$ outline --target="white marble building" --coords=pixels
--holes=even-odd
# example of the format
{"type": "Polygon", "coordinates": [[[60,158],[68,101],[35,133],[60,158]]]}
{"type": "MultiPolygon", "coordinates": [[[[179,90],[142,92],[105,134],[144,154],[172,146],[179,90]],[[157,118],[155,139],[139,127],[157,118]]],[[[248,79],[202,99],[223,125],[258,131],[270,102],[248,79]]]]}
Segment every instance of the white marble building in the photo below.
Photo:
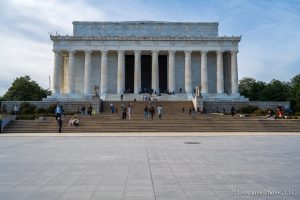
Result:
{"type": "Polygon", "coordinates": [[[102,97],[127,91],[137,94],[147,88],[162,93],[166,91],[178,94],[180,90],[190,96],[194,91],[195,87],[201,85],[204,99],[225,100],[243,100],[239,93],[238,86],[238,65],[237,60],[239,36],[218,36],[218,23],[172,22],[155,22],[149,21],[127,22],[82,22],[74,21],[73,26],[73,36],[52,35],[54,57],[53,94],[50,98],[82,98],[91,97],[94,86],[98,86],[102,97]]]}

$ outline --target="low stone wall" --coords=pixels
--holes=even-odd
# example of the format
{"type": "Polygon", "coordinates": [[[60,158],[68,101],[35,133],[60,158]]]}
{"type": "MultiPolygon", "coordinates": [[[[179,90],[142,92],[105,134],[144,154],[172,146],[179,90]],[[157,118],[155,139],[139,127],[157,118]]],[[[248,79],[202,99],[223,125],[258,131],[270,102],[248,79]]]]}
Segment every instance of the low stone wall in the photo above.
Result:
{"type": "MultiPolygon", "coordinates": [[[[256,106],[260,108],[265,110],[271,108],[271,109],[275,109],[280,105],[285,107],[286,105],[290,107],[290,102],[286,102],[264,101],[260,101],[238,102],[223,102],[205,102],[204,100],[203,104],[203,108],[205,108],[207,112],[211,113],[212,112],[223,112],[223,108],[224,108],[226,112],[230,112],[232,106],[236,110],[243,106],[251,105],[256,106]]],[[[98,98],[97,100],[89,101],[62,101],[58,102],[52,101],[26,101],[26,102],[36,106],[38,108],[47,108],[52,104],[58,103],[59,105],[63,106],[65,113],[77,112],[80,111],[81,107],[84,106],[87,108],[91,103],[97,114],[98,112],[99,114],[100,106],[100,102],[98,98]]],[[[17,105],[19,109],[21,107],[20,106],[23,101],[2,101],[1,104],[1,108],[4,104],[5,105],[8,112],[14,111],[13,110],[14,106],[17,105]]]]}
{"type": "Polygon", "coordinates": [[[251,105],[253,106],[257,106],[262,109],[264,110],[269,109],[275,109],[279,106],[286,106],[290,107],[290,102],[286,101],[251,101],[247,102],[204,102],[203,106],[207,111],[208,112],[223,112],[223,107],[225,110],[225,112],[230,112],[231,108],[232,107],[236,108],[234,109],[236,110],[243,106],[251,105]]]}
{"type": "MultiPolygon", "coordinates": [[[[81,107],[85,106],[86,108],[91,104],[94,109],[95,109],[96,113],[98,113],[100,108],[99,109],[100,104],[99,103],[99,99],[91,101],[58,101],[60,102],[52,101],[27,101],[25,102],[33,105],[34,105],[38,108],[43,108],[47,109],[50,105],[54,104],[58,104],[63,107],[65,113],[77,112],[80,111],[81,107]]],[[[22,103],[26,101],[3,101],[1,103],[1,107],[2,109],[4,105],[5,106],[8,113],[12,112],[16,104],[19,109],[21,104],[22,103]]]]}

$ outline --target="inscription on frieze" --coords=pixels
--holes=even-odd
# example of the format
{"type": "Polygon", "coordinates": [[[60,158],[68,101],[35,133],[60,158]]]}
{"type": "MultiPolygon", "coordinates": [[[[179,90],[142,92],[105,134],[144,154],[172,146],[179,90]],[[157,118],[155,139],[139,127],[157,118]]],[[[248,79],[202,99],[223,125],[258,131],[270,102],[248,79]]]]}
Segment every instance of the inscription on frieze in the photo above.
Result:
{"type": "Polygon", "coordinates": [[[161,22],[143,21],[140,22],[73,22],[73,32],[74,36],[108,36],[112,37],[117,36],[125,36],[150,37],[160,36],[188,37],[197,37],[201,36],[212,37],[218,37],[218,23],[195,23],[173,22],[161,22]]]}

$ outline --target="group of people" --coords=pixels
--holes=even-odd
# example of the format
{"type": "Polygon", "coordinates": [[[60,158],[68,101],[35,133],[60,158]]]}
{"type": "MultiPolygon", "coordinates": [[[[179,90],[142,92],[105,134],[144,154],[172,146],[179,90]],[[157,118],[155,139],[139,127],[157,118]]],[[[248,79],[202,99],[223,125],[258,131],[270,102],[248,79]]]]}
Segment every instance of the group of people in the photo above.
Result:
{"type": "Polygon", "coordinates": [[[82,115],[86,115],[86,114],[90,116],[93,114],[94,114],[95,110],[94,112],[93,108],[91,104],[87,107],[87,110],[85,106],[82,106],[80,110],[80,114],[82,115]]]}
{"type": "Polygon", "coordinates": [[[122,103],[120,110],[121,109],[122,116],[121,119],[124,120],[128,119],[131,120],[133,112],[133,105],[131,102],[126,106],[125,107],[122,103]]]}
{"type": "MultiPolygon", "coordinates": [[[[144,119],[147,120],[149,116],[150,113],[151,119],[155,118],[154,117],[155,111],[153,104],[150,108],[148,108],[147,104],[144,108],[144,119]]],[[[158,108],[157,106],[157,113],[160,120],[162,119],[163,109],[161,105],[160,104],[158,108]]]]}

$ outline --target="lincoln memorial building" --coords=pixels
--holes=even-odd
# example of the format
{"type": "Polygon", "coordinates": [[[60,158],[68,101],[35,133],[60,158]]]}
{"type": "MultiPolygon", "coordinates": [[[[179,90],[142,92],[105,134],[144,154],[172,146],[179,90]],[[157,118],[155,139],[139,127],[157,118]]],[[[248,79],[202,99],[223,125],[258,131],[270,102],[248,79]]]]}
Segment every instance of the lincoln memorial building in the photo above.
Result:
{"type": "Polygon", "coordinates": [[[73,26],[73,36],[51,35],[53,43],[54,63],[52,96],[47,98],[60,99],[83,99],[90,98],[94,92],[94,88],[99,88],[100,99],[107,100],[123,93],[137,96],[143,93],[153,92],[153,95],[159,94],[163,96],[175,96],[188,99],[192,98],[196,87],[200,88],[204,100],[211,101],[216,100],[243,101],[245,98],[239,94],[238,85],[238,64],[237,59],[240,36],[218,36],[218,23],[176,22],[139,21],[121,22],[92,22],[74,21],[73,26]]]}

